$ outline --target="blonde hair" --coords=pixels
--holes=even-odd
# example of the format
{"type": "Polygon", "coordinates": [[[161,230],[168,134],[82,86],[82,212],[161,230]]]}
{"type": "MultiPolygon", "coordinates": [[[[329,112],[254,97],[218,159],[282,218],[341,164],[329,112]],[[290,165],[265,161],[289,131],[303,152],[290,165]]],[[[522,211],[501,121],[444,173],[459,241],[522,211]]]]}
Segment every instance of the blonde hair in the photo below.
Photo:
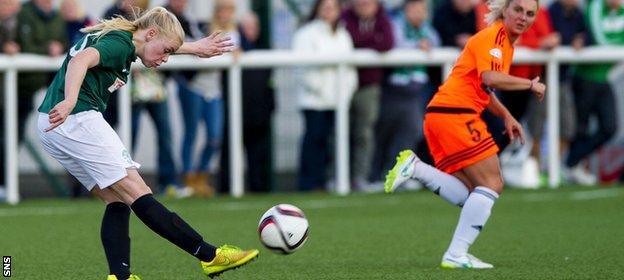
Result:
{"type": "MultiPolygon", "coordinates": [[[[155,7],[140,15],[133,21],[132,21],[120,16],[115,17],[109,20],[104,20],[94,26],[86,27],[79,30],[84,33],[101,32],[98,37],[100,37],[111,31],[117,30],[134,32],[152,27],[156,29],[159,35],[171,40],[181,46],[185,37],[184,31],[176,16],[162,7],[155,7]]],[[[134,14],[138,14],[136,10],[134,14]]]]}
{"type": "Polygon", "coordinates": [[[227,32],[232,31],[236,29],[236,18],[235,20],[236,15],[234,15],[234,20],[233,18],[231,22],[221,23],[217,21],[217,15],[219,10],[224,8],[228,8],[230,7],[234,9],[234,13],[236,13],[236,2],[233,0],[216,0],[214,6],[213,14],[211,19],[209,31],[212,32],[219,30],[227,32]]]}
{"type": "MultiPolygon", "coordinates": [[[[488,8],[490,12],[485,15],[485,20],[489,26],[495,22],[500,19],[503,19],[503,10],[509,6],[512,0],[488,0],[487,3],[488,8]]],[[[539,0],[534,0],[536,1],[538,5],[538,10],[539,8],[539,0]]]]}

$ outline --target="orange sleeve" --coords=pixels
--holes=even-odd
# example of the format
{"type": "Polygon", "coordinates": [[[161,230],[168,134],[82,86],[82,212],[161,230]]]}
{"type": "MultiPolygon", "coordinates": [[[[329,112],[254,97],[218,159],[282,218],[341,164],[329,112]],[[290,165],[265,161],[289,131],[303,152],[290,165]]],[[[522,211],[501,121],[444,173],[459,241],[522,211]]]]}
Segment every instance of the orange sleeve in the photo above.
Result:
{"type": "Polygon", "coordinates": [[[469,47],[475,59],[475,63],[477,67],[478,77],[481,77],[482,72],[487,71],[503,71],[503,60],[505,56],[504,51],[506,51],[504,47],[504,41],[506,38],[502,29],[498,30],[493,29],[494,32],[489,32],[480,38],[473,38],[477,40],[472,40],[469,47]]]}

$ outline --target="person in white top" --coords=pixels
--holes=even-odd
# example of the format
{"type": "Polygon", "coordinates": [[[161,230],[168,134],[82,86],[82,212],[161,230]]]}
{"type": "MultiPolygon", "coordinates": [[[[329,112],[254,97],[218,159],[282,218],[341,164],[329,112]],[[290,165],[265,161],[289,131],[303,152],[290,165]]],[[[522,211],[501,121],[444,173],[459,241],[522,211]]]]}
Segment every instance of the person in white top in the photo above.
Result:
{"type": "MultiPolygon", "coordinates": [[[[334,112],[338,103],[339,92],[349,93],[344,98],[348,101],[357,87],[357,74],[354,69],[348,68],[346,75],[338,77],[336,67],[326,66],[328,67],[314,67],[299,69],[297,77],[299,104],[303,112],[305,120],[305,129],[301,148],[299,176],[298,181],[299,189],[306,191],[325,188],[326,180],[326,172],[325,168],[330,158],[329,154],[331,149],[329,145],[334,125],[334,112]]],[[[353,51],[353,44],[349,34],[339,21],[341,10],[338,0],[317,0],[314,5],[310,16],[306,24],[296,31],[293,42],[293,49],[311,55],[333,53],[348,53],[353,51]]]]}
{"type": "MultiPolygon", "coordinates": [[[[208,197],[212,196],[215,190],[209,175],[210,163],[214,154],[220,150],[223,138],[224,116],[223,91],[221,70],[205,70],[197,73],[191,80],[188,89],[195,95],[190,95],[192,99],[186,99],[184,114],[185,114],[185,132],[182,149],[183,177],[186,184],[195,188],[196,193],[200,196],[208,197]],[[200,157],[194,157],[195,145],[200,121],[205,123],[205,143],[200,157]]],[[[202,30],[206,34],[219,30],[231,38],[237,53],[240,45],[240,36],[237,29],[236,0],[215,0],[214,9],[210,20],[202,30]]]]}

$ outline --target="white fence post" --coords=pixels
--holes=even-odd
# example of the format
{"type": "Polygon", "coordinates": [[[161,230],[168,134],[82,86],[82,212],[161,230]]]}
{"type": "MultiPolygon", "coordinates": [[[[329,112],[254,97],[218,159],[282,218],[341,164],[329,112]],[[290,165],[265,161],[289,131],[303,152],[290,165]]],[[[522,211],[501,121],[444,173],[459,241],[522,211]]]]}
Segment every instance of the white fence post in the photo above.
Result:
{"type": "MultiPolygon", "coordinates": [[[[559,186],[560,163],[559,144],[560,135],[559,126],[560,112],[559,97],[560,93],[559,72],[559,63],[555,58],[551,57],[546,65],[547,69],[547,91],[546,95],[547,107],[548,148],[548,159],[549,164],[548,168],[549,178],[549,188],[555,188],[559,186]]],[[[540,143],[534,143],[534,145],[540,145],[540,143]]]]}
{"type": "Polygon", "coordinates": [[[346,88],[343,84],[345,79],[340,77],[345,77],[347,73],[347,65],[344,63],[339,63],[337,69],[337,84],[338,102],[335,114],[336,155],[336,192],[340,195],[347,195],[350,191],[350,187],[349,172],[350,168],[349,163],[349,107],[349,93],[344,91],[346,88]]]}
{"type": "MultiPolygon", "coordinates": [[[[230,152],[229,156],[230,162],[230,194],[234,197],[241,197],[244,192],[244,172],[242,158],[243,160],[242,119],[242,73],[241,66],[238,61],[233,61],[233,63],[229,69],[229,90],[228,94],[229,116],[229,148],[230,152]]],[[[258,167],[250,166],[249,168],[260,168],[258,167]]]]}
{"type": "Polygon", "coordinates": [[[131,125],[132,111],[131,90],[130,89],[132,81],[131,80],[131,75],[129,75],[128,80],[126,85],[119,89],[117,93],[118,105],[118,131],[120,138],[124,144],[129,153],[132,154],[132,129],[131,125]]]}
{"type": "Polygon", "coordinates": [[[8,69],[5,73],[4,81],[5,83],[5,112],[4,116],[5,128],[4,134],[5,140],[5,154],[4,162],[5,160],[5,170],[1,170],[5,173],[7,195],[6,199],[9,204],[17,204],[20,200],[18,188],[19,183],[18,172],[18,132],[17,125],[18,121],[17,102],[17,71],[14,69],[8,69]]]}

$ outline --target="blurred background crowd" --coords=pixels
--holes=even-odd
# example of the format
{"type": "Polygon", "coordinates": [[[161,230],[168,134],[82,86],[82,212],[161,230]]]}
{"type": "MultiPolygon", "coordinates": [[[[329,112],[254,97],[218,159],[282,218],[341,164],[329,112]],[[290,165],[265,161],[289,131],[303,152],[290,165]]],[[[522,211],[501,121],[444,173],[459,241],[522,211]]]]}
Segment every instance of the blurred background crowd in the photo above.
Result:
{"type": "MultiPolygon", "coordinates": [[[[0,52],[5,55],[32,54],[60,57],[81,38],[80,28],[96,23],[98,19],[120,16],[133,19],[135,10],[162,4],[179,18],[189,40],[220,30],[231,37],[236,47],[232,56],[256,50],[279,49],[323,53],[349,53],[356,49],[371,49],[381,53],[400,48],[427,51],[441,47],[462,48],[469,37],[485,27],[486,2],[478,0],[211,0],[127,0],[109,1],[71,0],[0,0],[0,52]]],[[[242,74],[243,112],[243,141],[245,152],[246,190],[250,192],[289,191],[330,191],[334,188],[335,120],[338,83],[349,94],[350,176],[352,190],[368,192],[382,191],[385,173],[394,163],[394,158],[402,149],[414,149],[425,161],[431,161],[422,132],[423,110],[443,79],[440,67],[412,65],[408,67],[347,69],[340,84],[334,67],[300,67],[296,69],[245,69],[242,74]]],[[[228,71],[165,71],[145,69],[132,71],[132,150],[137,161],[143,163],[154,191],[175,197],[199,196],[206,197],[228,192],[228,71]],[[146,135],[140,129],[153,131],[146,135]]],[[[613,84],[623,72],[614,64],[563,65],[560,69],[560,132],[563,183],[594,186],[602,181],[623,180],[621,160],[601,161],[601,154],[623,153],[624,146],[617,136],[621,122],[621,94],[613,84]]],[[[569,46],[578,49],[596,45],[624,45],[624,8],[621,0],[542,0],[534,25],[516,42],[516,46],[539,50],[550,50],[559,46],[569,46]]],[[[533,188],[545,184],[544,139],[549,136],[545,128],[546,106],[526,92],[498,92],[499,97],[517,119],[522,120],[532,140],[524,147],[518,147],[502,136],[502,123],[486,112],[483,116],[504,154],[502,161],[510,166],[505,172],[522,172],[524,164],[535,166],[529,175],[536,178],[533,188]]],[[[63,176],[38,151],[36,138],[28,136],[29,118],[53,73],[20,72],[18,79],[19,142],[23,147],[20,158],[29,157],[20,167],[42,172],[43,176],[22,176],[22,189],[27,190],[30,181],[42,180],[56,192],[78,196],[85,195],[79,183],[63,176]]],[[[526,78],[545,77],[544,65],[513,65],[510,74],[526,78]]],[[[105,117],[114,128],[119,123],[116,98],[112,98],[105,117]]],[[[4,183],[4,151],[2,147],[0,174],[0,197],[4,183]]],[[[413,183],[406,188],[419,189],[418,183],[413,183]]],[[[34,196],[42,191],[32,190],[34,196]]]]}

